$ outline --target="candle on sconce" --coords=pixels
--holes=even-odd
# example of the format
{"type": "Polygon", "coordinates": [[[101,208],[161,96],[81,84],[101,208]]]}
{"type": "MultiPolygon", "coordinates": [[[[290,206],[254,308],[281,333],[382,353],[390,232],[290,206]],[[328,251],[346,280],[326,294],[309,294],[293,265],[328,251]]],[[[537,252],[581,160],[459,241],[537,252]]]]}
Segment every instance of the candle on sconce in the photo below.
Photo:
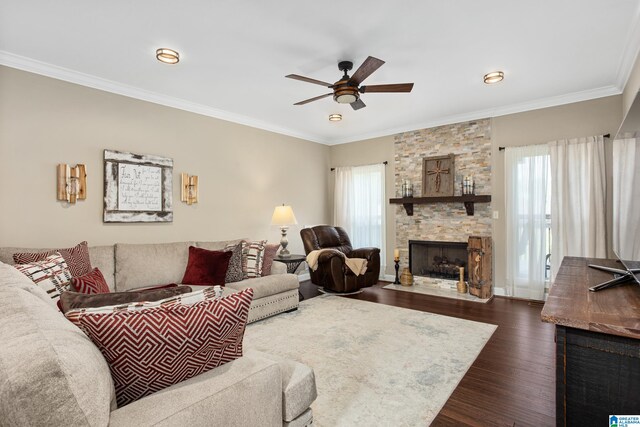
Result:
{"type": "Polygon", "coordinates": [[[398,261],[400,257],[399,253],[399,249],[397,248],[395,248],[394,251],[394,260],[397,261],[398,261]]]}

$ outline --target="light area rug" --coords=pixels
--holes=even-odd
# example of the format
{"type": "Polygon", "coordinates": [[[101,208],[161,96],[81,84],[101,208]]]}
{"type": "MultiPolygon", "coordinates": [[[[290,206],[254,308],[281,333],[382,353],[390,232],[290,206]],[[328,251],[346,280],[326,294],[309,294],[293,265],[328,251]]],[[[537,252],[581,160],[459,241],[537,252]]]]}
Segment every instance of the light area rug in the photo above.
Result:
{"type": "Polygon", "coordinates": [[[329,295],[322,295],[303,302],[295,312],[282,314],[247,326],[244,339],[244,347],[282,356],[307,364],[315,370],[319,398],[312,404],[315,426],[425,426],[431,423],[495,330],[497,326],[482,323],[329,295]]]}

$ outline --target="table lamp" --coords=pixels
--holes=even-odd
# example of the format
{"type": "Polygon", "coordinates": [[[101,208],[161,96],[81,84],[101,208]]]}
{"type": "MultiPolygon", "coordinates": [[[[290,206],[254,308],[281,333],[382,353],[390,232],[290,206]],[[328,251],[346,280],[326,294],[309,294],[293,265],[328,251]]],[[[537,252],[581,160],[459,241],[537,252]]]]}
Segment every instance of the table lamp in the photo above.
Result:
{"type": "Polygon", "coordinates": [[[290,256],[289,250],[287,249],[288,241],[286,236],[289,225],[297,224],[297,222],[291,206],[285,205],[280,206],[277,206],[274,211],[271,224],[280,226],[281,232],[281,239],[280,244],[282,248],[280,252],[280,256],[285,258],[290,256]]]}

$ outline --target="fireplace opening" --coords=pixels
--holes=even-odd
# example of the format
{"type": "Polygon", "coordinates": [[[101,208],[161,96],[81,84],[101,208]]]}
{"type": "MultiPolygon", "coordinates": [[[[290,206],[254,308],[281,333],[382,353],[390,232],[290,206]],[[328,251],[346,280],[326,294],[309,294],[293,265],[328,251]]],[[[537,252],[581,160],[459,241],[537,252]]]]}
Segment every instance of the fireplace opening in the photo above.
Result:
{"type": "Polygon", "coordinates": [[[459,267],[464,267],[464,281],[468,280],[467,257],[467,242],[420,241],[418,240],[409,240],[409,267],[412,274],[419,276],[455,280],[459,280],[459,267]]]}

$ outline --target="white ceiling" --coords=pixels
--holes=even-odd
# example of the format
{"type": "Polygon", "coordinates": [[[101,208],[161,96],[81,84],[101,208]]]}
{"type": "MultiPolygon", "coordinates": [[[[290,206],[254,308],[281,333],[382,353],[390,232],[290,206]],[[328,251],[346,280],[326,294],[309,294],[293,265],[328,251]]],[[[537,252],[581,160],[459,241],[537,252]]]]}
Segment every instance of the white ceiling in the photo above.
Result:
{"type": "Polygon", "coordinates": [[[327,144],[341,143],[458,121],[493,116],[621,93],[640,46],[640,0],[472,0],[342,1],[306,2],[297,0],[259,1],[78,0],[37,1],[3,0],[0,4],[0,63],[97,88],[327,144]],[[367,107],[357,112],[328,98],[299,107],[292,103],[329,92],[325,87],[283,78],[292,73],[334,83],[341,75],[336,62],[350,59],[357,67],[369,54],[387,62],[364,83],[369,84],[416,82],[412,94],[369,93],[361,96],[367,107]],[[157,47],[169,47],[180,51],[181,62],[174,66],[158,63],[153,56],[157,47]],[[491,86],[482,84],[482,75],[493,70],[504,70],[505,82],[491,86]],[[336,124],[327,120],[330,113],[342,113],[343,121],[336,124]]]}

